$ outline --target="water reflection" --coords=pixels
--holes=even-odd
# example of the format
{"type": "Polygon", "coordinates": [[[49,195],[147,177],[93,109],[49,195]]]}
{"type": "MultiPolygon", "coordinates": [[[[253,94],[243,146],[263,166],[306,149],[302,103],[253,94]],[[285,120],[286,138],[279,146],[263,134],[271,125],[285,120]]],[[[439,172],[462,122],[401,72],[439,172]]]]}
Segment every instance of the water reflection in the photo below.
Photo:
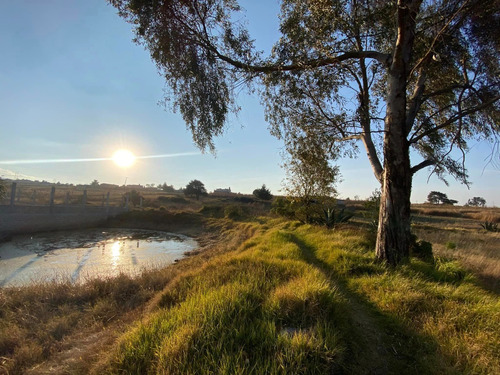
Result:
{"type": "Polygon", "coordinates": [[[193,239],[185,236],[164,232],[127,229],[107,229],[106,231],[98,230],[90,230],[44,233],[31,236],[15,236],[11,242],[0,244],[0,286],[26,284],[32,281],[43,281],[68,278],[74,282],[80,282],[93,277],[104,277],[116,275],[121,272],[132,274],[139,272],[145,268],[162,266],[173,262],[182,257],[185,252],[195,249],[198,245],[193,239]],[[43,262],[36,262],[36,259],[43,259],[43,262]]]}
{"type": "Polygon", "coordinates": [[[112,261],[113,267],[116,267],[118,265],[118,261],[120,256],[120,241],[117,241],[113,243],[111,250],[112,257],[112,261]]]}

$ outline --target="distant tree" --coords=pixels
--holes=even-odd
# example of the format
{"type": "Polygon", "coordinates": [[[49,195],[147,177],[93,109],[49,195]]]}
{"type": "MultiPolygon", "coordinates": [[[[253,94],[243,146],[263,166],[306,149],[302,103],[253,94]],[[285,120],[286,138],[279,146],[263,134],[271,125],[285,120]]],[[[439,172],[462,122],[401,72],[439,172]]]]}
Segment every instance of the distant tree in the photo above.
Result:
{"type": "Polygon", "coordinates": [[[174,192],[175,190],[173,186],[174,185],[168,185],[165,183],[161,184],[158,186],[160,187],[162,191],[167,192],[174,192]]]}
{"type": "Polygon", "coordinates": [[[128,193],[129,195],[129,202],[133,204],[134,206],[138,206],[140,203],[142,195],[136,190],[132,190],[128,193]]]}
{"type": "Polygon", "coordinates": [[[435,191],[431,191],[428,195],[427,198],[428,202],[432,204],[442,204],[453,205],[458,202],[457,200],[449,199],[445,193],[443,193],[435,191]]]}
{"type": "Polygon", "coordinates": [[[99,185],[99,183],[97,179],[95,179],[91,182],[90,186],[93,187],[98,187],[99,185]]]}
{"type": "Polygon", "coordinates": [[[263,200],[270,200],[274,197],[273,196],[268,188],[267,189],[265,184],[263,184],[262,187],[253,191],[253,195],[257,198],[263,200]]]}
{"type": "Polygon", "coordinates": [[[304,140],[299,138],[294,141],[298,144],[288,150],[289,154],[285,158],[285,167],[287,175],[283,185],[284,191],[297,208],[296,217],[303,222],[310,222],[313,217],[317,215],[318,208],[321,212],[322,207],[318,207],[318,203],[329,200],[336,195],[335,183],[338,181],[339,177],[338,167],[330,164],[324,156],[321,148],[317,148],[313,142],[301,142],[304,140]]]}
{"type": "Polygon", "coordinates": [[[195,197],[198,201],[200,196],[206,196],[207,194],[206,188],[202,182],[198,180],[193,180],[189,182],[184,190],[184,194],[187,196],[195,197]]]}
{"type": "Polygon", "coordinates": [[[469,199],[466,205],[468,206],[483,207],[486,205],[486,201],[484,198],[480,197],[474,197],[471,199],[469,199]]]}

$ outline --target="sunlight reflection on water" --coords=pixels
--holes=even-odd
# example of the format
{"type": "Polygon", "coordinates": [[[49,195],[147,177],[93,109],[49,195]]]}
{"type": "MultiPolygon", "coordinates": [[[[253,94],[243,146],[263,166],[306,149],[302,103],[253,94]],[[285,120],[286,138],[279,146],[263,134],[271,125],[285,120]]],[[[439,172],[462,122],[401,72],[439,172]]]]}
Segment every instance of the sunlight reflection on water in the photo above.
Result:
{"type": "Polygon", "coordinates": [[[194,239],[182,235],[164,232],[129,229],[115,229],[97,230],[89,230],[43,233],[26,236],[17,236],[7,243],[0,244],[0,286],[14,286],[26,284],[35,281],[68,280],[75,282],[81,282],[91,278],[113,276],[122,272],[130,274],[136,274],[147,268],[163,266],[169,264],[182,257],[185,252],[195,249],[198,245],[194,239]]]}

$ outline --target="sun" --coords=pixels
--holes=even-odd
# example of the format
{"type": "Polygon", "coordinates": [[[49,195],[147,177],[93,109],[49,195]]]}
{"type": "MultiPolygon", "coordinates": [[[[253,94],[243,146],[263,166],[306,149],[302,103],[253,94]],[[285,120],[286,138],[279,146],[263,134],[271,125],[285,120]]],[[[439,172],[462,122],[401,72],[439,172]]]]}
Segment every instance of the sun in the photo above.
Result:
{"type": "Polygon", "coordinates": [[[112,159],[115,163],[117,165],[123,168],[129,167],[133,165],[136,159],[136,158],[133,153],[128,150],[123,149],[119,149],[121,150],[118,150],[113,154],[112,159]]]}

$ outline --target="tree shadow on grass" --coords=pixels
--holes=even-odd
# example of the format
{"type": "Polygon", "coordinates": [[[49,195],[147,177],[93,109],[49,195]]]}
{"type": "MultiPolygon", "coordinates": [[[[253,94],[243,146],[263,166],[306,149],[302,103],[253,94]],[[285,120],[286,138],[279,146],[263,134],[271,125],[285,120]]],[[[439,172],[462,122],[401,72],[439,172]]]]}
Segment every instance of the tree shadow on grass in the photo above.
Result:
{"type": "MultiPolygon", "coordinates": [[[[301,258],[307,263],[317,268],[330,282],[332,287],[337,289],[348,301],[347,306],[350,311],[350,331],[344,334],[351,357],[349,363],[345,363],[345,372],[355,374],[431,374],[456,373],[448,364],[457,362],[452,358],[448,358],[438,350],[438,343],[430,336],[417,333],[395,316],[381,310],[364,296],[349,286],[348,278],[337,273],[325,262],[316,256],[316,249],[292,233],[289,239],[298,246],[301,252],[301,258]]],[[[368,264],[362,265],[355,268],[349,273],[356,276],[376,274],[381,272],[377,268],[368,264]]]]}

